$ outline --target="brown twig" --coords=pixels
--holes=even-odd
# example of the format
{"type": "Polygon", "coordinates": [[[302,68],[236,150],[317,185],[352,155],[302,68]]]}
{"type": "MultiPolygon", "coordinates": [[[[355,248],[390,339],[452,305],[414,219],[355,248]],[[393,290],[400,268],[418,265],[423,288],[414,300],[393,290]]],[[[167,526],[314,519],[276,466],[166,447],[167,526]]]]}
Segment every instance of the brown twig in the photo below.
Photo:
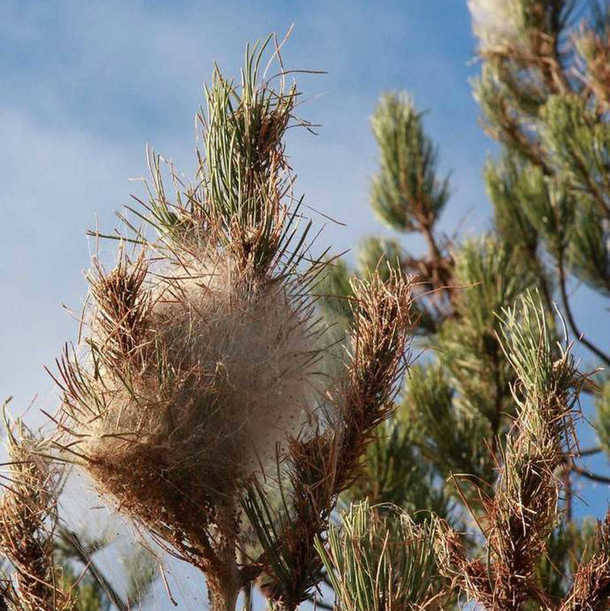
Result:
{"type": "Polygon", "coordinates": [[[569,325],[577,340],[584,345],[607,365],[610,366],[610,357],[584,337],[584,335],[579,329],[573,316],[569,302],[566,286],[566,278],[563,252],[558,255],[557,263],[559,279],[560,292],[564,311],[569,325]]]}
{"type": "Polygon", "coordinates": [[[572,462],[570,469],[571,471],[592,481],[605,484],[610,484],[610,477],[609,477],[594,473],[585,468],[579,466],[572,462]]]}

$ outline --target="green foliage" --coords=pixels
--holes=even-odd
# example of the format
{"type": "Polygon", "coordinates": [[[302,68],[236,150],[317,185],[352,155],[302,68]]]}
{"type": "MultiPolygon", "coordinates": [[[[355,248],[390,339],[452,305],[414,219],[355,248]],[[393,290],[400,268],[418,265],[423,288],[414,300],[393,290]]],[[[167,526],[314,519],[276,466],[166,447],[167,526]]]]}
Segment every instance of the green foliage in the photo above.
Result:
{"type": "MultiPolygon", "coordinates": [[[[429,255],[417,258],[406,253],[395,239],[367,238],[358,254],[358,274],[363,275],[386,261],[416,275],[423,288],[418,307],[429,315],[417,329],[430,354],[406,376],[399,414],[379,428],[349,498],[395,503],[423,519],[427,507],[451,522],[472,516],[465,538],[442,528],[447,561],[456,571],[447,573],[468,597],[490,608],[541,608],[582,609],[577,600],[604,601],[608,561],[591,554],[593,532],[588,524],[570,521],[575,444],[572,409],[584,383],[598,407],[597,428],[602,447],[610,452],[610,410],[606,383],[599,392],[577,372],[570,351],[569,334],[608,365],[609,356],[578,330],[570,305],[569,281],[577,278],[602,295],[610,294],[608,139],[609,10],[605,7],[579,29],[573,27],[574,2],[567,0],[469,0],[483,65],[473,89],[483,111],[485,130],[504,145],[499,161],[488,160],[485,169],[486,188],[494,207],[494,231],[483,238],[448,245],[449,257],[439,245],[435,225],[448,199],[448,182],[436,179],[436,152],[407,93],[384,97],[373,117],[373,129],[380,151],[380,167],[371,191],[371,207],[384,224],[398,231],[418,231],[427,242],[429,255]],[[566,315],[566,324],[552,303],[557,289],[566,315]],[[487,559],[477,559],[487,544],[487,559]],[[446,301],[430,301],[436,293],[446,301]]],[[[344,564],[358,556],[344,545],[344,564]]]]}
{"type": "MultiPolygon", "coordinates": [[[[503,143],[508,148],[528,159],[532,159],[536,153],[531,151],[527,140],[521,132],[521,122],[513,109],[517,104],[515,96],[506,83],[498,80],[491,64],[484,64],[479,77],[473,80],[473,87],[474,95],[481,108],[486,132],[503,143]]],[[[519,100],[520,109],[530,115],[536,114],[538,108],[543,102],[543,97],[538,94],[529,92],[519,100]]]]}
{"type": "Polygon", "coordinates": [[[466,242],[456,255],[455,277],[460,290],[456,307],[462,324],[471,326],[475,335],[482,335],[485,331],[496,330],[495,314],[502,305],[510,303],[525,290],[534,285],[536,278],[531,272],[517,275],[510,273],[517,261],[508,242],[498,241],[492,237],[466,242]]]}
{"type": "Polygon", "coordinates": [[[390,227],[400,231],[413,231],[425,227],[430,228],[439,216],[449,196],[449,178],[439,181],[437,177],[437,155],[436,148],[425,134],[422,125],[422,115],[415,110],[412,100],[406,95],[393,93],[383,96],[372,118],[372,128],[380,150],[380,170],[374,177],[371,189],[371,205],[381,220],[390,227]]]}
{"type": "Polygon", "coordinates": [[[84,576],[78,575],[73,567],[68,564],[64,564],[62,570],[62,576],[64,583],[64,587],[75,592],[75,611],[110,611],[112,604],[97,581],[88,574],[84,576]]]}
{"type": "Polygon", "coordinates": [[[261,78],[261,64],[266,49],[273,36],[269,36],[264,44],[256,44],[252,50],[246,49],[245,64],[239,90],[216,69],[211,87],[206,88],[207,114],[202,120],[204,127],[205,157],[201,157],[200,171],[205,182],[207,201],[212,217],[221,221],[228,248],[235,248],[234,240],[251,241],[238,245],[242,248],[259,248],[251,254],[257,268],[266,269],[277,255],[278,248],[287,236],[291,227],[280,228],[284,219],[272,213],[278,197],[286,193],[290,186],[290,178],[286,173],[283,138],[292,116],[297,94],[296,85],[284,92],[283,83],[277,92],[261,78]],[[262,239],[253,241],[251,232],[260,232],[262,239]],[[278,236],[277,231],[281,228],[283,232],[278,236]],[[234,235],[238,227],[240,235],[234,235]]]}
{"type": "Polygon", "coordinates": [[[520,193],[516,194],[521,204],[531,223],[543,238],[548,251],[556,258],[562,257],[565,252],[570,241],[575,209],[575,203],[571,193],[563,183],[545,177],[541,169],[535,166],[528,169],[527,178],[520,193]]]}
{"type": "Polygon", "coordinates": [[[450,519],[451,503],[438,483],[438,476],[430,461],[423,456],[418,446],[411,415],[404,406],[400,413],[393,419],[380,425],[376,432],[374,441],[369,446],[362,467],[362,474],[349,491],[349,497],[355,500],[367,498],[372,505],[390,504],[403,509],[418,523],[426,519],[431,511],[436,515],[445,519],[450,519]]]}
{"type": "MultiPolygon", "coordinates": [[[[271,34],[263,43],[247,46],[239,85],[225,78],[217,66],[214,72],[212,84],[205,89],[207,107],[197,115],[202,132],[203,150],[197,151],[198,167],[193,184],[186,184],[170,164],[169,169],[175,190],[175,201],[171,201],[164,183],[162,158],[157,153],[149,153],[148,162],[152,184],[147,184],[149,202],[143,202],[136,198],[145,213],[128,206],[129,211],[155,229],[160,239],[155,248],[165,247],[165,256],[204,249],[213,237],[217,248],[233,255],[241,264],[260,275],[276,268],[283,274],[290,275],[304,259],[306,239],[311,228],[311,220],[299,227],[301,199],[291,206],[284,203],[291,194],[294,177],[285,159],[284,142],[286,131],[290,126],[307,124],[296,119],[293,113],[298,94],[295,84],[287,87],[283,73],[275,79],[279,84],[266,79],[262,63],[273,39],[271,34]]],[[[119,216],[135,233],[133,240],[139,243],[144,240],[140,232],[123,216],[119,216]]]]}
{"type": "MultiPolygon", "coordinates": [[[[595,534],[595,525],[592,520],[586,519],[580,524],[573,522],[560,524],[551,534],[548,538],[545,553],[541,558],[536,569],[538,582],[544,587],[549,595],[558,601],[567,595],[575,573],[579,565],[589,559],[592,552],[595,534]]],[[[538,608],[534,605],[530,605],[532,611],[538,608]]]]}
{"type": "Polygon", "coordinates": [[[490,238],[484,240],[467,242],[456,255],[455,282],[460,288],[455,300],[456,317],[445,322],[432,343],[456,393],[456,401],[465,416],[479,422],[474,426],[481,434],[486,430],[493,440],[502,430],[503,415],[513,413],[512,400],[509,386],[513,375],[502,354],[497,335],[500,324],[496,314],[500,308],[511,303],[525,290],[535,284],[536,278],[530,270],[524,270],[519,274],[512,274],[511,270],[517,263],[519,255],[506,244],[490,238]]]}
{"type": "MultiPolygon", "coordinates": [[[[532,256],[537,232],[541,234],[548,250],[554,258],[561,284],[567,283],[566,269],[595,289],[607,293],[610,258],[607,236],[610,211],[608,165],[609,124],[604,111],[607,106],[608,77],[603,67],[608,63],[608,11],[591,2],[593,18],[577,29],[572,27],[573,2],[560,2],[512,0],[501,9],[499,4],[480,24],[481,54],[485,61],[475,91],[485,116],[487,132],[504,144],[504,159],[495,169],[487,168],[488,189],[495,206],[497,228],[513,240],[523,241],[532,256]],[[483,33],[511,30],[513,35],[505,37],[502,48],[490,45],[483,33]],[[493,23],[500,20],[503,10],[509,24],[493,23]],[[583,65],[578,53],[584,58],[588,71],[581,76],[583,65]],[[570,45],[575,45],[576,53],[569,50],[570,45]]],[[[539,272],[541,276],[548,275],[542,267],[539,272]]],[[[472,0],[473,5],[486,4],[472,0]]]]}
{"type": "MultiPolygon", "coordinates": [[[[549,323],[549,316],[543,307],[539,295],[533,292],[527,292],[512,306],[503,308],[501,317],[504,348],[507,357],[525,391],[535,400],[547,400],[555,397],[556,393],[566,393],[574,387],[576,373],[573,358],[568,349],[563,347],[558,343],[549,323]]],[[[540,410],[536,404],[532,409],[532,414],[536,415],[540,410]]],[[[523,402],[518,402],[522,408],[523,402]]]]}
{"type": "Polygon", "coordinates": [[[357,609],[363,611],[395,611],[423,608],[439,595],[443,585],[438,576],[434,546],[434,521],[426,521],[416,525],[408,515],[391,506],[370,506],[367,501],[350,506],[349,511],[342,516],[341,527],[331,526],[328,533],[328,543],[326,547],[318,540],[317,545],[341,609],[357,609]]]}
{"type": "Polygon", "coordinates": [[[596,427],[598,438],[606,454],[610,457],[610,379],[607,378],[603,383],[600,391],[596,397],[596,408],[597,412],[596,427]]]}
{"type": "Polygon", "coordinates": [[[122,561],[125,568],[125,575],[127,582],[127,591],[125,600],[107,579],[95,560],[95,555],[109,546],[112,541],[104,535],[90,537],[87,533],[76,533],[61,527],[58,531],[54,545],[54,559],[62,568],[62,575],[66,586],[75,592],[75,599],[78,611],[107,611],[113,607],[123,611],[137,607],[144,601],[157,577],[157,566],[151,552],[141,547],[124,557],[122,561]]]}
{"type": "Polygon", "coordinates": [[[360,274],[364,276],[378,273],[385,282],[390,278],[391,269],[397,271],[401,269],[402,250],[397,241],[379,238],[371,236],[362,241],[358,253],[358,267],[360,274]]]}
{"type": "Polygon", "coordinates": [[[404,407],[412,424],[414,441],[425,459],[431,463],[443,480],[455,473],[475,475],[489,481],[493,474],[489,459],[489,448],[481,443],[481,439],[489,438],[491,432],[488,423],[463,409],[456,403],[453,389],[449,383],[444,369],[437,363],[426,368],[418,367],[411,369],[404,398],[404,407]]]}
{"type": "Polygon", "coordinates": [[[79,536],[64,529],[60,529],[56,538],[54,551],[55,561],[62,566],[62,576],[67,587],[76,590],[76,604],[78,611],[108,611],[114,602],[119,605],[123,604],[120,597],[109,588],[93,563],[92,556],[98,551],[107,546],[108,540],[103,536],[90,539],[82,534],[79,536]],[[115,598],[113,602],[113,593],[115,598]]]}
{"type": "Polygon", "coordinates": [[[599,292],[606,297],[610,296],[610,225],[608,219],[599,211],[599,207],[593,203],[585,203],[576,215],[575,224],[568,247],[568,259],[572,273],[594,290],[599,292]]]}
{"type": "Polygon", "coordinates": [[[535,255],[538,244],[538,232],[521,206],[523,184],[526,180],[529,167],[519,156],[506,152],[498,162],[488,157],[484,174],[488,194],[494,206],[494,217],[496,229],[505,240],[515,246],[521,244],[524,251],[530,256],[535,255]]]}
{"type": "Polygon", "coordinates": [[[353,291],[350,281],[351,275],[347,265],[344,260],[336,260],[327,266],[321,282],[318,286],[317,292],[320,296],[320,302],[326,314],[332,323],[339,323],[344,330],[348,327],[351,320],[352,311],[350,301],[353,297],[353,291]]]}
{"type": "Polygon", "coordinates": [[[610,178],[608,174],[608,160],[610,153],[610,124],[602,120],[589,108],[586,100],[575,94],[550,96],[540,113],[542,124],[541,134],[542,145],[548,152],[555,173],[559,175],[586,201],[587,197],[597,201],[599,205],[607,211],[609,206],[610,178]]]}
{"type": "Polygon", "coordinates": [[[305,584],[295,584],[294,576],[298,568],[290,546],[282,544],[282,532],[290,528],[294,515],[289,507],[283,491],[279,491],[281,498],[277,499],[256,482],[252,482],[243,497],[242,502],[243,510],[254,532],[258,544],[264,552],[266,569],[259,577],[258,584],[265,591],[273,591],[274,595],[279,598],[294,593],[295,598],[306,599],[308,591],[321,579],[321,572],[319,568],[305,584]],[[294,586],[298,587],[295,593],[294,586]]]}
{"type": "Polygon", "coordinates": [[[124,563],[128,579],[128,584],[126,598],[128,608],[133,608],[138,606],[147,596],[153,583],[154,583],[158,576],[157,565],[151,555],[147,550],[140,548],[124,559],[124,563]]]}
{"type": "MultiPolygon", "coordinates": [[[[503,350],[515,373],[513,393],[517,409],[515,420],[502,450],[498,481],[491,490],[476,484],[482,501],[480,512],[473,514],[485,539],[484,546],[485,561],[481,558],[469,559],[458,535],[445,527],[441,528],[440,539],[442,569],[466,596],[487,608],[521,609],[531,602],[548,609],[548,595],[556,576],[548,572],[544,574],[542,559],[559,517],[557,509],[558,496],[563,484],[557,473],[574,447],[574,407],[581,379],[575,368],[570,346],[555,344],[555,335],[542,302],[534,291],[528,291],[517,299],[514,305],[503,309],[501,334],[503,350]],[[536,579],[547,576],[552,583],[537,584],[536,579]]],[[[560,552],[561,544],[555,543],[560,552]]]]}

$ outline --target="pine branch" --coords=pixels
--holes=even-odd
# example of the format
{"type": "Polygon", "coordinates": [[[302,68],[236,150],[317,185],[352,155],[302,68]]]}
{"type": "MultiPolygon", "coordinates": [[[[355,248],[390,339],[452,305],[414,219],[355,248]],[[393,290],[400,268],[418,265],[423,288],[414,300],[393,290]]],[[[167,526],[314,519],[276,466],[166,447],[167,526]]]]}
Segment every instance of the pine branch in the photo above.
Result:
{"type": "Polygon", "coordinates": [[[383,282],[376,274],[366,281],[354,281],[353,322],[350,350],[344,376],[332,396],[340,421],[309,439],[294,439],[290,447],[290,505],[279,512],[274,511],[269,500],[259,485],[252,485],[241,503],[265,552],[251,566],[243,568],[249,578],[260,576],[259,585],[268,598],[283,609],[293,609],[309,596],[309,591],[322,577],[322,565],[314,544],[326,529],[338,495],[354,482],[359,469],[359,462],[372,438],[374,429],[393,413],[397,381],[401,378],[407,365],[405,353],[411,327],[410,308],[410,282],[393,271],[389,281],[383,282]]]}
{"type": "Polygon", "coordinates": [[[571,471],[588,479],[595,482],[602,483],[610,485],[610,477],[609,477],[594,473],[584,468],[577,465],[572,462],[570,466],[571,471]]]}
{"type": "Polygon", "coordinates": [[[581,456],[590,456],[595,455],[603,451],[601,447],[600,446],[597,446],[593,447],[580,449],[578,453],[580,457],[581,456]]]}
{"type": "Polygon", "coordinates": [[[29,611],[62,611],[72,609],[74,603],[71,592],[64,588],[61,572],[55,564],[53,557],[53,538],[57,520],[57,499],[61,483],[62,470],[50,461],[48,445],[45,441],[35,438],[19,419],[15,424],[10,423],[6,414],[7,400],[3,406],[3,416],[8,440],[9,468],[8,484],[4,483],[5,491],[0,502],[0,547],[15,569],[15,597],[5,589],[4,595],[19,608],[29,611]]]}
{"type": "Polygon", "coordinates": [[[83,565],[96,581],[112,603],[116,606],[119,611],[129,611],[129,607],[123,600],[96,565],[87,551],[83,546],[80,541],[77,534],[68,530],[63,527],[59,527],[58,532],[63,541],[65,541],[75,553],[77,557],[83,565]]]}
{"type": "Polygon", "coordinates": [[[591,342],[585,338],[583,333],[579,329],[574,318],[570,305],[566,287],[566,276],[563,255],[561,254],[557,260],[560,292],[563,308],[569,325],[577,340],[584,345],[607,365],[610,366],[610,356],[605,353],[591,342]]]}
{"type": "Polygon", "coordinates": [[[441,596],[445,584],[439,580],[434,549],[435,523],[428,521],[416,526],[406,514],[391,506],[370,507],[367,501],[352,505],[347,513],[343,515],[341,528],[332,526],[329,530],[326,546],[318,538],[316,545],[324,563],[341,608],[365,611],[398,611],[414,608],[425,608],[441,596]]]}
{"type": "Polygon", "coordinates": [[[565,455],[570,455],[574,446],[572,412],[580,383],[568,347],[563,347],[556,353],[539,299],[533,294],[525,294],[514,308],[506,308],[503,313],[503,349],[517,376],[518,383],[513,392],[520,411],[504,450],[500,479],[492,496],[481,490],[484,512],[483,528],[488,556],[487,562],[468,559],[459,536],[442,524],[439,532],[442,564],[445,574],[471,598],[488,607],[517,611],[528,601],[535,601],[545,608],[550,604],[548,596],[536,583],[535,570],[557,518],[556,504],[562,481],[556,477],[556,471],[563,464],[565,455]]]}
{"type": "Polygon", "coordinates": [[[579,566],[574,577],[572,588],[560,606],[558,611],[604,611],[610,603],[610,512],[607,512],[604,522],[598,522],[595,544],[591,558],[579,566]]]}
{"type": "Polygon", "coordinates": [[[328,610],[332,611],[335,607],[322,601],[321,601],[316,597],[311,596],[308,600],[313,603],[314,607],[314,609],[321,609],[328,610]]]}
{"type": "Polygon", "coordinates": [[[193,184],[189,184],[169,165],[175,195],[170,196],[165,184],[161,156],[149,152],[148,198],[119,216],[124,230],[138,246],[135,258],[126,254],[126,242],[120,241],[117,265],[107,273],[96,259],[88,276],[91,298],[84,313],[84,350],[66,348],[58,363],[59,375],[54,376],[63,393],[58,448],[78,458],[103,493],[115,499],[126,515],[145,527],[162,548],[204,572],[212,609],[233,608],[247,573],[237,565],[237,550],[243,546],[239,501],[248,483],[271,466],[279,446],[282,459],[288,454],[290,440],[315,418],[313,397],[319,372],[317,363],[325,351],[312,291],[325,264],[310,254],[312,221],[303,218],[300,201],[292,196],[294,177],[285,155],[285,133],[290,125],[308,125],[293,116],[298,94],[295,84],[288,86],[277,42],[273,36],[247,49],[239,85],[225,78],[217,67],[206,93],[207,113],[199,116],[204,143],[193,184]],[[266,53],[280,68],[280,74],[267,80],[264,63],[266,53]],[[138,229],[135,223],[146,223],[147,231],[138,229]]]}

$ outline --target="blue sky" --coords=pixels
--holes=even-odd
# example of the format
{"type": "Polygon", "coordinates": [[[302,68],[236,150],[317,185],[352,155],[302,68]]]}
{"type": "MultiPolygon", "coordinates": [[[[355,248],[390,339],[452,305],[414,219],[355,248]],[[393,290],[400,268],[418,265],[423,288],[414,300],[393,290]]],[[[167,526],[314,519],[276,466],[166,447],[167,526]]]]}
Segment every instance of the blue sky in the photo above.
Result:
{"type": "MultiPolygon", "coordinates": [[[[61,304],[79,311],[86,289],[83,277],[93,245],[86,240],[85,230],[96,225],[109,231],[115,225],[113,214],[143,187],[128,180],[145,174],[145,144],[170,158],[187,174],[193,169],[194,114],[202,100],[202,88],[216,60],[228,73],[237,74],[245,43],[275,31],[283,34],[293,22],[296,28],[283,54],[288,67],[326,70],[328,75],[299,77],[305,100],[300,115],[322,125],[317,136],[296,132],[290,137],[289,152],[298,177],[297,190],[305,194],[307,204],[345,223],[345,227],[329,224],[320,242],[341,249],[354,248],[364,235],[381,231],[366,202],[369,180],[376,167],[376,152],[368,121],[379,95],[385,90],[406,89],[413,95],[418,108],[430,110],[424,121],[428,132],[440,147],[441,168],[452,173],[452,196],[441,223],[447,234],[480,232],[490,226],[490,210],[481,177],[485,155],[496,150],[493,142],[483,135],[468,80],[478,72],[466,3],[462,0],[334,1],[197,2],[42,1],[30,3],[6,0],[0,4],[0,200],[3,224],[0,264],[0,347],[0,389],[3,395],[15,394],[15,406],[21,410],[38,393],[38,405],[53,408],[55,392],[41,365],[51,365],[64,341],[75,338],[76,325],[61,304]]],[[[584,290],[575,295],[575,306],[583,331],[594,331],[601,344],[610,344],[606,310],[584,290]]],[[[598,515],[609,498],[606,489],[588,487],[582,492],[598,515]]],[[[422,245],[416,238],[405,236],[402,243],[416,252],[422,245]]],[[[604,458],[595,467],[608,470],[604,458]]]]}

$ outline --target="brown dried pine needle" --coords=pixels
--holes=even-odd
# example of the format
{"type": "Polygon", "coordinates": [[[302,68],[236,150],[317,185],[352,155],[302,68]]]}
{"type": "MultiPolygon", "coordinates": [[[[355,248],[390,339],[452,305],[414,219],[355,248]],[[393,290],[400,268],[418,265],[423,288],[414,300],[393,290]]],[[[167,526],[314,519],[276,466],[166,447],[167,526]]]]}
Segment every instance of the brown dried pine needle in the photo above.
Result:
{"type": "Polygon", "coordinates": [[[518,407],[518,415],[508,437],[499,466],[500,476],[492,496],[480,490],[484,512],[475,518],[482,528],[488,552],[487,560],[469,559],[458,534],[444,526],[439,531],[438,543],[444,573],[472,599],[491,609],[519,611],[530,600],[546,608],[549,603],[548,597],[537,585],[536,566],[546,547],[546,540],[559,519],[557,502],[563,481],[557,474],[573,451],[575,406],[579,386],[583,379],[576,371],[569,346],[553,346],[551,334],[536,294],[524,294],[514,307],[504,311],[504,349],[517,374],[517,383],[513,391],[518,407]]]}
{"type": "Polygon", "coordinates": [[[0,548],[14,567],[15,588],[9,597],[16,608],[31,611],[59,611],[73,608],[71,593],[64,590],[60,569],[55,566],[53,558],[53,540],[57,517],[57,499],[62,475],[61,468],[44,457],[48,450],[45,443],[35,437],[19,420],[14,427],[6,422],[9,464],[4,493],[0,502],[0,548]]]}
{"type": "Polygon", "coordinates": [[[559,611],[606,611],[610,600],[610,510],[604,520],[598,523],[594,550],[591,558],[580,566],[576,572],[571,590],[561,606],[559,611]]]}
{"type": "Polygon", "coordinates": [[[293,609],[307,597],[310,590],[321,578],[322,564],[314,543],[324,532],[338,496],[357,476],[360,461],[375,427],[395,410],[394,393],[407,365],[406,353],[411,331],[411,280],[392,272],[386,283],[377,275],[354,285],[354,323],[351,335],[351,345],[344,376],[329,394],[338,412],[338,421],[312,438],[294,439],[290,447],[291,511],[278,525],[265,524],[270,518],[265,513],[265,497],[257,490],[251,490],[245,505],[250,520],[261,528],[265,551],[252,567],[254,575],[259,575],[259,584],[266,595],[278,604],[278,609],[293,609]],[[268,527],[278,535],[268,540],[265,531],[268,527]]]}
{"type": "Polygon", "coordinates": [[[89,277],[91,302],[84,319],[84,341],[76,350],[67,349],[58,361],[58,381],[64,396],[59,425],[65,436],[59,443],[92,477],[100,492],[115,499],[121,512],[144,524],[163,547],[205,571],[212,608],[232,608],[239,588],[268,568],[265,556],[251,566],[238,567],[236,550],[243,547],[240,498],[253,480],[266,487],[288,465],[292,523],[282,524],[282,547],[295,563],[283,584],[271,588],[273,598],[294,605],[319,578],[319,562],[312,541],[324,529],[338,494],[354,480],[360,458],[376,425],[391,414],[396,387],[406,365],[404,353],[410,329],[411,282],[395,274],[386,283],[377,277],[355,286],[354,325],[348,365],[342,379],[329,379],[321,362],[332,352],[323,345],[313,289],[325,263],[310,256],[310,220],[304,219],[291,191],[294,179],[284,154],[283,136],[289,124],[295,124],[293,113],[298,93],[294,87],[274,89],[258,73],[264,45],[248,50],[239,89],[217,71],[207,93],[208,115],[202,120],[204,151],[200,156],[195,186],[185,186],[173,175],[178,187],[176,202],[169,201],[162,181],[159,156],[150,158],[153,185],[143,211],[129,210],[154,227],[158,238],[149,242],[136,230],[134,240],[143,250],[131,260],[121,247],[116,267],[108,273],[95,261],[89,277]],[[331,424],[318,424],[316,411],[321,404],[338,412],[331,424]]]}
{"type": "Polygon", "coordinates": [[[70,449],[79,454],[102,492],[114,495],[123,511],[144,522],[188,556],[196,553],[185,540],[207,548],[207,541],[197,541],[203,526],[215,523],[233,501],[240,484],[256,472],[273,467],[278,445],[285,448],[289,435],[297,435],[306,426],[315,389],[316,332],[307,329],[308,320],[295,310],[282,284],[247,285],[230,257],[190,259],[149,274],[145,284],[146,266],[141,257],[132,265],[122,256],[117,267],[106,275],[98,268],[90,278],[95,305],[89,319],[91,362],[83,365],[67,351],[60,363],[61,383],[65,391],[64,423],[78,443],[70,449]]]}

